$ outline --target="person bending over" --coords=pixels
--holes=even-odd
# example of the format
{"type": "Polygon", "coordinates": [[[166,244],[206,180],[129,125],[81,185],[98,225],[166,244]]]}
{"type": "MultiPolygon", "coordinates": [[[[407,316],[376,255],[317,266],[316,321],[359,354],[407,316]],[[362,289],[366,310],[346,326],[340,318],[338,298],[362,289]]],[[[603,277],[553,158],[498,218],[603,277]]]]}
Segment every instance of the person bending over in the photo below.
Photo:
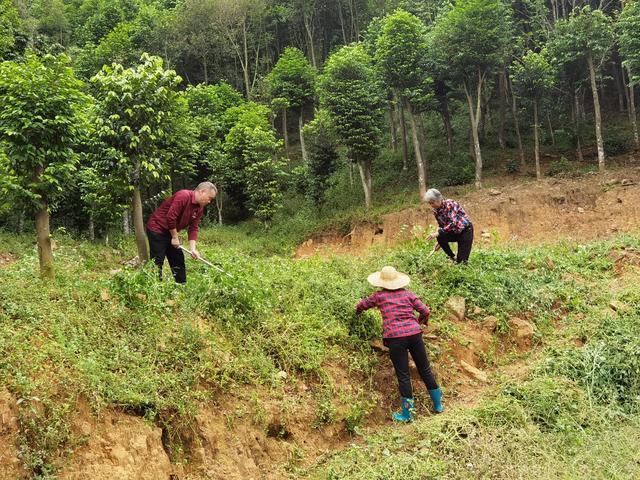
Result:
{"type": "Polygon", "coordinates": [[[215,198],[218,192],[214,184],[210,182],[202,182],[193,190],[180,190],[170,197],[163,201],[150,217],[147,223],[147,235],[149,243],[151,257],[158,267],[160,279],[162,279],[162,269],[165,257],[168,261],[174,278],[177,283],[186,283],[186,271],[184,257],[178,233],[182,229],[188,228],[189,251],[194,259],[199,259],[200,255],[196,248],[200,220],[203,216],[205,207],[215,198]]]}
{"type": "Polygon", "coordinates": [[[427,323],[431,311],[413,292],[405,288],[410,282],[410,277],[397,271],[394,267],[386,266],[380,271],[369,275],[368,281],[371,285],[382,288],[359,302],[356,307],[357,314],[374,307],[380,310],[383,323],[383,342],[388,348],[398,381],[401,400],[401,411],[392,413],[394,421],[409,422],[413,420],[414,401],[409,367],[408,354],[412,357],[419,373],[427,388],[436,414],[444,411],[441,401],[442,393],[431,370],[419,321],[427,323]],[[414,311],[419,312],[419,319],[415,316],[414,311]]]}
{"type": "Polygon", "coordinates": [[[434,215],[439,226],[438,230],[427,237],[428,241],[436,239],[442,250],[451,260],[460,263],[467,263],[471,252],[474,235],[473,225],[470,219],[460,204],[453,200],[444,198],[442,194],[436,189],[429,189],[425,195],[425,200],[432,207],[434,215]],[[451,243],[458,243],[457,256],[455,256],[449,245],[451,243]]]}

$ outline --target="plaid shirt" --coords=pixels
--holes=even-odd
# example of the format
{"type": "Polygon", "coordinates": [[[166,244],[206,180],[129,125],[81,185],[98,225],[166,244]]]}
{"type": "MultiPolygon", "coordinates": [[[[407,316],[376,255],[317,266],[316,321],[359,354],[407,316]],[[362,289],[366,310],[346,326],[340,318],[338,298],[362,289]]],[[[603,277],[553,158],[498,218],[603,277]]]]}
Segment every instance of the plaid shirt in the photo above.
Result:
{"type": "Polygon", "coordinates": [[[459,234],[466,228],[471,225],[471,221],[460,204],[452,199],[445,199],[439,208],[432,210],[439,226],[439,233],[454,233],[459,234]]]}
{"type": "Polygon", "coordinates": [[[376,307],[380,310],[383,322],[383,337],[388,338],[403,337],[421,333],[421,329],[419,321],[427,322],[430,314],[430,310],[412,291],[404,289],[392,290],[385,290],[384,289],[375,292],[370,296],[360,301],[356,307],[356,313],[359,314],[363,311],[371,308],[376,307]],[[414,314],[414,310],[418,311],[420,315],[417,320],[414,314]]]}

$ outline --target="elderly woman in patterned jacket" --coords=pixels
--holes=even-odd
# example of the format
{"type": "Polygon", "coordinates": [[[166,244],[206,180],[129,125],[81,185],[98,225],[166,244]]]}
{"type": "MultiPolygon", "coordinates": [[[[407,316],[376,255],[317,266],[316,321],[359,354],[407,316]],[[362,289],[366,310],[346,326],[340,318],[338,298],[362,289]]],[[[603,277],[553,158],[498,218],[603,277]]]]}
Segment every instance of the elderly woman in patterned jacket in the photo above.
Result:
{"type": "Polygon", "coordinates": [[[425,200],[432,208],[439,227],[437,231],[429,235],[426,240],[430,241],[436,239],[445,254],[453,261],[459,263],[467,263],[469,258],[473,242],[474,234],[472,222],[459,203],[450,199],[445,199],[441,193],[435,189],[429,189],[425,195],[425,200]],[[449,245],[451,243],[458,243],[457,256],[455,256],[449,245]]]}

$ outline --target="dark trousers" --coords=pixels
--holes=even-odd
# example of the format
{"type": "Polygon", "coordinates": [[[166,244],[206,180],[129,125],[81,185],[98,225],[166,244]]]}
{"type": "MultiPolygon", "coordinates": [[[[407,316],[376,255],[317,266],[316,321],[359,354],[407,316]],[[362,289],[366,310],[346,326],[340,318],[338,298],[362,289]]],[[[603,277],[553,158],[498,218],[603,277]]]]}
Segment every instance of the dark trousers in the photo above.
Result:
{"type": "Polygon", "coordinates": [[[159,268],[159,275],[162,280],[162,270],[165,257],[167,258],[174,278],[177,283],[186,283],[186,272],[184,256],[182,250],[171,245],[171,235],[167,233],[165,234],[156,233],[147,229],[147,234],[150,250],[150,256],[159,268]]]}
{"type": "Polygon", "coordinates": [[[384,343],[389,349],[390,355],[398,381],[400,394],[403,398],[413,398],[408,358],[410,352],[418,371],[428,390],[438,389],[438,385],[432,372],[430,366],[422,334],[421,333],[413,335],[404,337],[392,338],[385,338],[384,343]]]}
{"type": "Polygon", "coordinates": [[[442,249],[451,259],[455,259],[456,263],[467,263],[471,252],[474,236],[473,225],[470,225],[460,233],[446,233],[442,232],[438,235],[437,240],[442,249]],[[458,243],[457,257],[456,259],[448,243],[458,243]]]}

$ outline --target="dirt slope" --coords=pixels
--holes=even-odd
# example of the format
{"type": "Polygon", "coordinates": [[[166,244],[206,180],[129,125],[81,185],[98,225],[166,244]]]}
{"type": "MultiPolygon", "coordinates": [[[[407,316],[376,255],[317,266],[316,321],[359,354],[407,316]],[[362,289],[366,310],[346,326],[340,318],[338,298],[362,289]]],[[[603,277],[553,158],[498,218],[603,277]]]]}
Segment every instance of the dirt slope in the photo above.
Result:
{"type": "MultiPolygon", "coordinates": [[[[554,242],[563,238],[579,241],[584,241],[637,230],[640,219],[640,167],[627,167],[600,174],[590,174],[574,179],[545,179],[539,182],[509,182],[464,194],[457,188],[443,189],[443,194],[460,202],[473,220],[477,241],[504,243],[535,243],[554,242]]],[[[323,232],[300,245],[296,253],[298,257],[331,253],[359,253],[373,246],[388,246],[410,239],[430,225],[435,226],[435,220],[427,205],[384,215],[380,223],[374,224],[356,224],[349,235],[343,236],[335,232],[323,232]]]]}

